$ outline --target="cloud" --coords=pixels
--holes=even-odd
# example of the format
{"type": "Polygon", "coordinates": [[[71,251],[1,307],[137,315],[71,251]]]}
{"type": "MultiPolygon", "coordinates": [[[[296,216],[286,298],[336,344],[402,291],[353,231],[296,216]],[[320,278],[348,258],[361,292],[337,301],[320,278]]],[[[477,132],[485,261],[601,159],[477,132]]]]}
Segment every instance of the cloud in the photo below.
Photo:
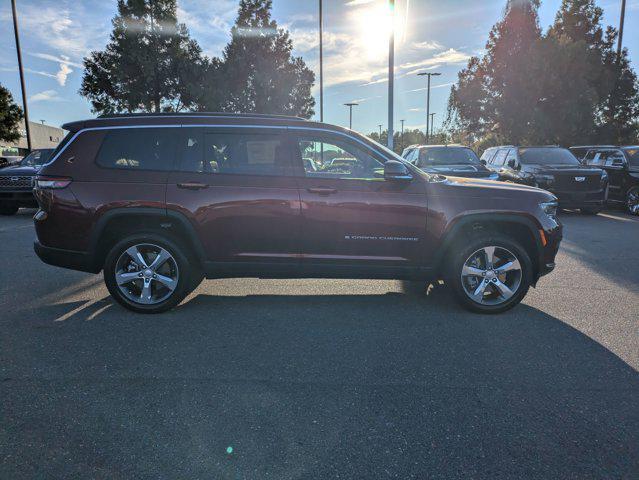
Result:
{"type": "MultiPolygon", "coordinates": [[[[431,89],[443,88],[454,85],[454,82],[450,82],[448,83],[440,84],[431,86],[431,89]]],[[[408,89],[405,93],[417,92],[426,91],[428,87],[424,87],[415,89],[409,90],[408,89]]]]}
{"type": "Polygon", "coordinates": [[[60,64],[60,68],[59,70],[55,75],[55,77],[58,82],[60,86],[64,86],[66,83],[68,75],[74,71],[68,66],[69,65],[62,63],[64,64],[60,64]]]}
{"type": "Polygon", "coordinates": [[[57,94],[59,93],[55,90],[46,90],[35,94],[29,97],[29,102],[34,103],[44,101],[52,101],[56,102],[63,101],[65,100],[57,94]]]}
{"type": "Polygon", "coordinates": [[[448,50],[438,53],[427,59],[415,62],[402,64],[400,68],[407,69],[413,69],[423,67],[431,67],[437,64],[464,64],[470,59],[470,55],[457,50],[453,48],[449,48],[448,50]]]}
{"type": "Polygon", "coordinates": [[[439,42],[435,41],[425,41],[421,42],[413,43],[412,47],[415,49],[420,50],[440,50],[444,48],[439,42]]]}
{"type": "Polygon", "coordinates": [[[83,65],[80,63],[71,61],[69,57],[65,55],[61,55],[57,56],[51,54],[35,52],[37,53],[29,53],[28,54],[34,57],[62,64],[69,66],[74,66],[78,68],[83,68],[83,65]]]}

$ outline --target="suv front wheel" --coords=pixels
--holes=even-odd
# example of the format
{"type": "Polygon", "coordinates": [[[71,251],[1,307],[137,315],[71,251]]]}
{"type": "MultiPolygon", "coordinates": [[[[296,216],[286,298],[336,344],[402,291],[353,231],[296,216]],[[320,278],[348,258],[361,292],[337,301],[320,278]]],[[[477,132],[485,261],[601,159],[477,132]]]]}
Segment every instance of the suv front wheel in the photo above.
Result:
{"type": "Polygon", "coordinates": [[[159,313],[170,309],[179,304],[199,283],[201,277],[191,266],[184,250],[175,242],[157,234],[151,233],[130,236],[117,243],[108,253],[104,267],[104,276],[106,285],[113,298],[129,310],[141,313],[159,313]]]}
{"type": "Polygon", "coordinates": [[[532,263],[524,248],[519,243],[501,235],[488,235],[472,240],[453,252],[447,279],[460,303],[466,308],[472,311],[482,313],[500,313],[510,309],[519,303],[527,293],[532,280],[532,263]]]}

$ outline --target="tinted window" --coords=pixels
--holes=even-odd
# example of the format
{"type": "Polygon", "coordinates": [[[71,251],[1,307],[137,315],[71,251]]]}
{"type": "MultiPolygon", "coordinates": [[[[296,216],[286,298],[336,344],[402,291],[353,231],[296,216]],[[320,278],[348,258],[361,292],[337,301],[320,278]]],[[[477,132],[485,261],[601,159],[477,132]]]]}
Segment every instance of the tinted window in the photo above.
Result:
{"type": "Polygon", "coordinates": [[[549,147],[533,147],[531,148],[520,148],[519,152],[521,163],[526,164],[544,164],[555,165],[559,164],[566,165],[579,165],[580,163],[572,153],[568,150],[563,148],[549,147]]]}
{"type": "Polygon", "coordinates": [[[481,160],[483,160],[487,163],[490,163],[490,161],[494,155],[495,151],[495,149],[494,148],[490,148],[486,150],[482,153],[481,160]]]}
{"type": "Polygon", "coordinates": [[[362,148],[351,143],[340,140],[311,137],[300,137],[298,141],[299,154],[303,160],[306,176],[310,177],[356,179],[372,180],[373,179],[384,179],[383,164],[362,148]],[[316,169],[309,169],[307,160],[311,160],[316,169]]]}
{"type": "Polygon", "coordinates": [[[493,159],[491,163],[491,165],[498,166],[502,166],[504,163],[509,149],[499,149],[497,153],[493,159]]]}
{"type": "Polygon", "coordinates": [[[506,166],[507,164],[508,166],[510,161],[514,162],[512,164],[514,167],[517,163],[517,154],[516,149],[510,149],[507,154],[505,161],[506,166]]]}
{"type": "Polygon", "coordinates": [[[620,150],[600,150],[596,151],[592,151],[587,155],[586,162],[588,165],[599,166],[605,166],[620,167],[625,164],[625,158],[623,154],[620,150]]]}
{"type": "Polygon", "coordinates": [[[422,167],[427,166],[469,164],[475,165],[479,163],[477,156],[474,151],[468,148],[442,147],[437,147],[435,148],[424,148],[420,150],[418,166],[422,167]]]}
{"type": "Polygon", "coordinates": [[[176,129],[158,128],[128,128],[108,131],[105,136],[95,162],[102,167],[133,170],[169,170],[173,163],[176,129]]]}
{"type": "Polygon", "coordinates": [[[203,129],[192,129],[185,134],[181,143],[182,156],[181,169],[183,171],[218,174],[271,175],[291,175],[292,171],[282,136],[278,134],[260,133],[253,134],[214,132],[207,131],[203,129]]]}

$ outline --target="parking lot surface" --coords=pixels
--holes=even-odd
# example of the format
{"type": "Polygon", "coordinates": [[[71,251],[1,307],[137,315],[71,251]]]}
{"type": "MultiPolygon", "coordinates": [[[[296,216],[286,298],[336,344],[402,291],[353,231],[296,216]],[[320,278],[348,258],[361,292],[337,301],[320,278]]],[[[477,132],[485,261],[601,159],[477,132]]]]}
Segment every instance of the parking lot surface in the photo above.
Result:
{"type": "Polygon", "coordinates": [[[554,273],[543,278],[516,309],[498,316],[481,316],[464,311],[454,303],[443,285],[424,297],[403,293],[401,282],[328,280],[207,280],[176,310],[157,316],[136,315],[111,302],[100,276],[54,268],[39,262],[32,250],[32,211],[22,210],[19,215],[0,220],[0,478],[204,478],[227,479],[391,478],[559,478],[564,479],[639,478],[639,220],[614,210],[595,217],[564,213],[565,236],[554,273]]]}

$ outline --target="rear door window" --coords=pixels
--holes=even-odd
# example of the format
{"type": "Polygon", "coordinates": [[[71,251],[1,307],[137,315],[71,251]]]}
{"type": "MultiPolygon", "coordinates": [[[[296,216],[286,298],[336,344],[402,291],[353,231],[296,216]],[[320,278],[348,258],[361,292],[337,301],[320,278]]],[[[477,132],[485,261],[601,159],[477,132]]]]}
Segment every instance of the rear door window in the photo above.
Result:
{"type": "Polygon", "coordinates": [[[96,163],[101,167],[113,169],[166,171],[172,169],[175,152],[175,144],[177,129],[173,128],[127,128],[110,130],[106,134],[96,158],[96,163]]]}
{"type": "Polygon", "coordinates": [[[216,174],[260,175],[273,176],[288,176],[294,174],[291,164],[290,157],[286,148],[284,135],[277,133],[240,133],[217,131],[209,131],[205,129],[190,129],[183,137],[181,144],[182,157],[180,171],[216,174]]]}
{"type": "Polygon", "coordinates": [[[499,149],[497,153],[493,159],[491,163],[494,166],[503,166],[509,149],[499,149]]]}

